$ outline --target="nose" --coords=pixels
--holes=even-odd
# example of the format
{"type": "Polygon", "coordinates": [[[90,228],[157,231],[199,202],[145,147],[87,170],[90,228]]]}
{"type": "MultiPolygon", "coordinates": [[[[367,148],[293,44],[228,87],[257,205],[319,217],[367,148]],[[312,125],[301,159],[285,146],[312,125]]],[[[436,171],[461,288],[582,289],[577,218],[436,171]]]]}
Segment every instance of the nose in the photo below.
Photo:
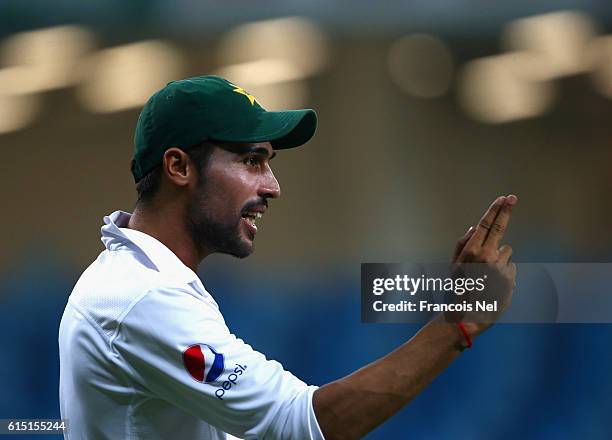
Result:
{"type": "Polygon", "coordinates": [[[264,177],[261,182],[258,193],[259,197],[270,198],[276,198],[280,197],[281,192],[279,183],[272,171],[269,167],[264,177]]]}

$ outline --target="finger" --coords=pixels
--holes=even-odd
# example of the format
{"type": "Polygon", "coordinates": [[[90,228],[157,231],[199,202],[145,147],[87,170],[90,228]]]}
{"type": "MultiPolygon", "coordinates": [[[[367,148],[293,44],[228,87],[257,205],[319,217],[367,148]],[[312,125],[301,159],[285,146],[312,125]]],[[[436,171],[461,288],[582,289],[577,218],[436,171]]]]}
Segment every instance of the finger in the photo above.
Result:
{"type": "Polygon", "coordinates": [[[499,250],[499,255],[497,260],[497,264],[504,265],[508,264],[508,263],[513,251],[510,245],[503,245],[499,250]]]}
{"type": "Polygon", "coordinates": [[[455,262],[458,258],[461,253],[467,242],[473,234],[475,230],[474,226],[470,226],[469,228],[463,236],[459,240],[456,245],[454,252],[452,261],[455,262]]]}
{"type": "Polygon", "coordinates": [[[499,244],[505,234],[512,210],[517,201],[517,197],[514,195],[510,195],[505,198],[505,203],[500,208],[491,227],[483,245],[495,249],[499,248],[499,244]]]}
{"type": "Polygon", "coordinates": [[[500,196],[492,203],[481,219],[479,223],[476,228],[476,230],[470,240],[469,238],[468,244],[473,244],[477,246],[481,246],[484,242],[491,227],[495,219],[500,208],[505,201],[505,197],[500,196]]]}

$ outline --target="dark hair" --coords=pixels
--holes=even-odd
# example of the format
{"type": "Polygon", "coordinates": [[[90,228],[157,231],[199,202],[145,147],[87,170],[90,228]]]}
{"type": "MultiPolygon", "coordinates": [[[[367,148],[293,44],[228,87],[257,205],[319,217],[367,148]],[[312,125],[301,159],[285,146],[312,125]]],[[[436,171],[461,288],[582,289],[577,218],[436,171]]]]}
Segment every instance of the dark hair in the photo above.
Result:
{"type": "MultiPolygon", "coordinates": [[[[162,166],[159,165],[147,174],[136,184],[137,198],[137,204],[145,204],[151,202],[159,189],[162,175],[162,166]]],[[[208,162],[214,144],[208,141],[205,141],[194,146],[184,149],[189,157],[194,163],[199,172],[199,182],[201,182],[203,177],[203,172],[208,162]]]]}

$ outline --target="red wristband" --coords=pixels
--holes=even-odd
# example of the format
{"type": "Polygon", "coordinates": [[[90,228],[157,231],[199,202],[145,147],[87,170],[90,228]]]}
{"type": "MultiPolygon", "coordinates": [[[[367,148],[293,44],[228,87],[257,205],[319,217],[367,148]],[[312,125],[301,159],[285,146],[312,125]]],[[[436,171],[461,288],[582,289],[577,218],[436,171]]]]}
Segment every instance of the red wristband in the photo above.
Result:
{"type": "Polygon", "coordinates": [[[472,340],[463,323],[459,322],[456,323],[462,333],[466,341],[466,348],[471,348],[472,346],[472,340]]]}

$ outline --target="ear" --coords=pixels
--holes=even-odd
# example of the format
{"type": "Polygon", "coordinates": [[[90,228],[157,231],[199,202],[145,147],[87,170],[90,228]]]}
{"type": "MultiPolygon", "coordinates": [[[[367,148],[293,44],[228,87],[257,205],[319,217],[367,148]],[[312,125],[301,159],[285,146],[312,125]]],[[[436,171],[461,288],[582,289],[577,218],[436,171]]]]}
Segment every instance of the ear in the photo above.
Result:
{"type": "Polygon", "coordinates": [[[188,186],[192,180],[197,179],[196,172],[186,152],[179,148],[175,147],[171,147],[165,151],[162,163],[163,172],[171,182],[178,186],[188,186]]]}

